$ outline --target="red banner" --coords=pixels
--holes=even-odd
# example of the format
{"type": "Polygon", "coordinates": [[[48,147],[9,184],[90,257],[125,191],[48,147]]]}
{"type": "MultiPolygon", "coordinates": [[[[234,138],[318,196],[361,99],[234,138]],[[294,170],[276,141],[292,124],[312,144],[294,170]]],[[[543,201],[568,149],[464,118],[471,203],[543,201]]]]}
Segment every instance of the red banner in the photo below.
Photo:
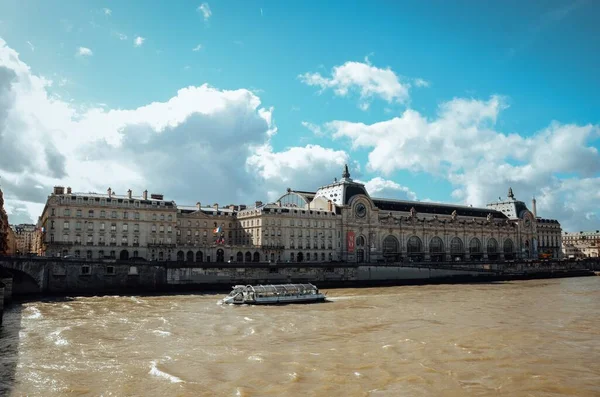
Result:
{"type": "Polygon", "coordinates": [[[347,234],[347,250],[349,253],[353,253],[354,252],[355,244],[355,234],[353,231],[349,231],[347,234]]]}

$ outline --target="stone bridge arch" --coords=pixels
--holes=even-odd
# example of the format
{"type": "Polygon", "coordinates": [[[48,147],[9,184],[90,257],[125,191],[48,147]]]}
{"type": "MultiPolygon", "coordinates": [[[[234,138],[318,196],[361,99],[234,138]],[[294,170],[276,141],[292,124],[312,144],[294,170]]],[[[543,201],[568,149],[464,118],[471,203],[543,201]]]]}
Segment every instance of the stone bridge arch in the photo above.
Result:
{"type": "Polygon", "coordinates": [[[9,259],[0,259],[0,266],[10,273],[13,277],[12,293],[14,296],[23,295],[39,294],[45,291],[46,277],[46,269],[47,261],[42,259],[20,258],[11,258],[9,259]]]}

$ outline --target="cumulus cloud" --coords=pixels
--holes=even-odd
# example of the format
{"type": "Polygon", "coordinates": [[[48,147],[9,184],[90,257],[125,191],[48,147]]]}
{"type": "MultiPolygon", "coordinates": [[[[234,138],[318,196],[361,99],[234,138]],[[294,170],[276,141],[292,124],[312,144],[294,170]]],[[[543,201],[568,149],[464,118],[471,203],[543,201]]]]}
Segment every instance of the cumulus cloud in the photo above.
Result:
{"type": "Polygon", "coordinates": [[[389,68],[382,69],[371,65],[367,59],[365,63],[359,62],[347,62],[342,65],[333,67],[330,77],[325,77],[319,73],[305,73],[298,76],[301,81],[310,86],[315,86],[320,88],[321,92],[329,88],[333,89],[334,93],[339,96],[347,96],[350,92],[357,91],[360,95],[360,108],[364,110],[368,109],[370,101],[375,97],[381,98],[389,103],[393,102],[404,103],[409,99],[409,92],[410,84],[401,82],[398,76],[389,68]]]}
{"type": "Polygon", "coordinates": [[[365,183],[365,188],[371,197],[411,200],[413,201],[417,200],[417,195],[407,187],[401,185],[393,181],[378,177],[376,177],[365,183]]]}
{"type": "Polygon", "coordinates": [[[414,110],[407,110],[399,117],[369,125],[345,121],[331,121],[322,127],[336,139],[348,139],[354,149],[369,149],[367,168],[371,171],[388,175],[397,170],[407,170],[426,173],[445,178],[455,186],[453,197],[461,203],[482,206],[499,196],[504,196],[511,185],[517,197],[529,203],[534,194],[538,199],[538,211],[541,216],[558,218],[569,229],[591,226],[584,214],[598,214],[597,205],[592,203],[599,190],[593,190],[600,182],[600,155],[592,143],[600,138],[600,127],[596,125],[579,125],[554,123],[530,137],[499,132],[494,126],[501,111],[507,107],[505,97],[493,96],[486,100],[456,98],[440,105],[437,116],[430,120],[414,110]],[[581,188],[588,193],[575,194],[573,188],[581,188]]]}
{"type": "Polygon", "coordinates": [[[257,199],[266,200],[283,193],[286,187],[313,189],[319,182],[325,183],[339,173],[348,158],[346,153],[316,146],[288,149],[282,152],[274,151],[269,142],[277,132],[273,117],[274,108],[262,106],[260,98],[249,89],[222,90],[206,85],[181,88],[168,101],[151,103],[132,109],[112,109],[104,107],[83,108],[50,95],[48,89],[53,82],[33,73],[16,52],[0,39],[0,171],[10,220],[23,219],[23,211],[28,210],[30,220],[36,220],[42,210],[46,198],[54,185],[70,186],[76,191],[105,191],[109,185],[120,195],[130,188],[139,195],[145,188],[185,205],[197,202],[250,203],[257,199]]]}
{"type": "Polygon", "coordinates": [[[202,13],[204,20],[207,21],[212,16],[212,12],[210,8],[208,3],[202,3],[197,9],[198,12],[202,13]]]}
{"type": "Polygon", "coordinates": [[[93,54],[92,50],[86,47],[79,47],[77,51],[77,55],[82,56],[92,56],[93,54]]]}
{"type": "Polygon", "coordinates": [[[135,47],[139,47],[144,44],[145,39],[144,37],[138,36],[134,39],[134,45],[135,47]]]}

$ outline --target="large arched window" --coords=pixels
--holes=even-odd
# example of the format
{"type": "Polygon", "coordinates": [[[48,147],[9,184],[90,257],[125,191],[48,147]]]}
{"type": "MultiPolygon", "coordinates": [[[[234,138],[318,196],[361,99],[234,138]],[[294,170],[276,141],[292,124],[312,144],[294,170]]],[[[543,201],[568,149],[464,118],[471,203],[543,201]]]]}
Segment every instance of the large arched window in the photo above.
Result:
{"type": "Polygon", "coordinates": [[[420,238],[416,236],[411,236],[413,237],[410,237],[407,243],[407,252],[409,255],[412,254],[417,254],[422,252],[422,243],[420,238]]]}
{"type": "Polygon", "coordinates": [[[389,254],[398,253],[399,251],[399,243],[396,237],[389,235],[384,239],[383,244],[383,253],[385,254],[389,254]]]}
{"type": "Polygon", "coordinates": [[[432,238],[429,244],[429,249],[431,254],[443,253],[444,251],[444,247],[443,242],[441,238],[436,236],[432,238]]]}
{"type": "Polygon", "coordinates": [[[186,261],[189,262],[193,262],[194,260],[194,255],[193,251],[188,251],[186,255],[186,261]]]}
{"type": "Polygon", "coordinates": [[[489,254],[493,254],[497,253],[498,249],[498,245],[497,241],[493,238],[489,238],[487,242],[487,253],[489,254]]]}
{"type": "Polygon", "coordinates": [[[288,207],[306,209],[308,208],[308,202],[306,198],[302,195],[294,192],[289,191],[289,192],[278,199],[277,201],[280,202],[282,207],[288,207]]]}
{"type": "Polygon", "coordinates": [[[184,261],[184,256],[185,256],[183,251],[178,251],[177,256],[177,260],[180,261],[184,261]]]}
{"type": "Polygon", "coordinates": [[[482,248],[481,241],[477,238],[475,237],[470,240],[469,247],[469,253],[472,254],[478,254],[482,252],[482,248]]]}
{"type": "Polygon", "coordinates": [[[463,254],[464,252],[463,244],[462,240],[458,237],[454,237],[451,241],[450,244],[450,248],[451,254],[463,254]]]}
{"type": "Polygon", "coordinates": [[[509,254],[514,252],[514,247],[513,243],[511,239],[506,239],[504,242],[503,249],[504,253],[509,253],[509,254]]]}
{"type": "Polygon", "coordinates": [[[383,241],[383,254],[385,261],[390,262],[398,261],[399,257],[400,245],[396,237],[392,236],[393,235],[388,235],[383,241]]]}

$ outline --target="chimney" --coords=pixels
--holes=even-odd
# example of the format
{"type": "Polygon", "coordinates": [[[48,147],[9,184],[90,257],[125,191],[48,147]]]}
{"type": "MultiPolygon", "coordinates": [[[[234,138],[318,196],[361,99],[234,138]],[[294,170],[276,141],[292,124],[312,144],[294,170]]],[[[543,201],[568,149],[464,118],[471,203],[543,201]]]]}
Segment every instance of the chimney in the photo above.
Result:
{"type": "Polygon", "coordinates": [[[60,186],[55,186],[54,189],[54,194],[64,194],[64,187],[60,186]]]}
{"type": "Polygon", "coordinates": [[[197,210],[201,210],[201,203],[199,202],[196,203],[197,210]]]}
{"type": "Polygon", "coordinates": [[[536,200],[535,197],[533,197],[532,202],[532,210],[534,217],[534,218],[538,218],[537,217],[536,200]]]}
{"type": "Polygon", "coordinates": [[[128,189],[127,194],[129,199],[132,199],[132,190],[130,189],[128,189]]]}
{"type": "Polygon", "coordinates": [[[144,190],[143,195],[143,199],[146,200],[147,200],[148,192],[147,190],[144,190]]]}
{"type": "Polygon", "coordinates": [[[218,210],[219,206],[218,203],[214,203],[216,204],[213,204],[213,208],[216,210],[218,210]]]}
{"type": "Polygon", "coordinates": [[[255,203],[255,207],[257,208],[263,205],[262,201],[256,201],[255,203]]]}
{"type": "Polygon", "coordinates": [[[71,187],[67,187],[67,194],[71,194],[72,192],[72,191],[71,187]]]}
{"type": "Polygon", "coordinates": [[[112,196],[112,189],[110,187],[107,189],[108,197],[111,198],[112,196]]]}
{"type": "Polygon", "coordinates": [[[328,210],[329,212],[333,212],[333,202],[330,200],[328,200],[328,210]]]}

